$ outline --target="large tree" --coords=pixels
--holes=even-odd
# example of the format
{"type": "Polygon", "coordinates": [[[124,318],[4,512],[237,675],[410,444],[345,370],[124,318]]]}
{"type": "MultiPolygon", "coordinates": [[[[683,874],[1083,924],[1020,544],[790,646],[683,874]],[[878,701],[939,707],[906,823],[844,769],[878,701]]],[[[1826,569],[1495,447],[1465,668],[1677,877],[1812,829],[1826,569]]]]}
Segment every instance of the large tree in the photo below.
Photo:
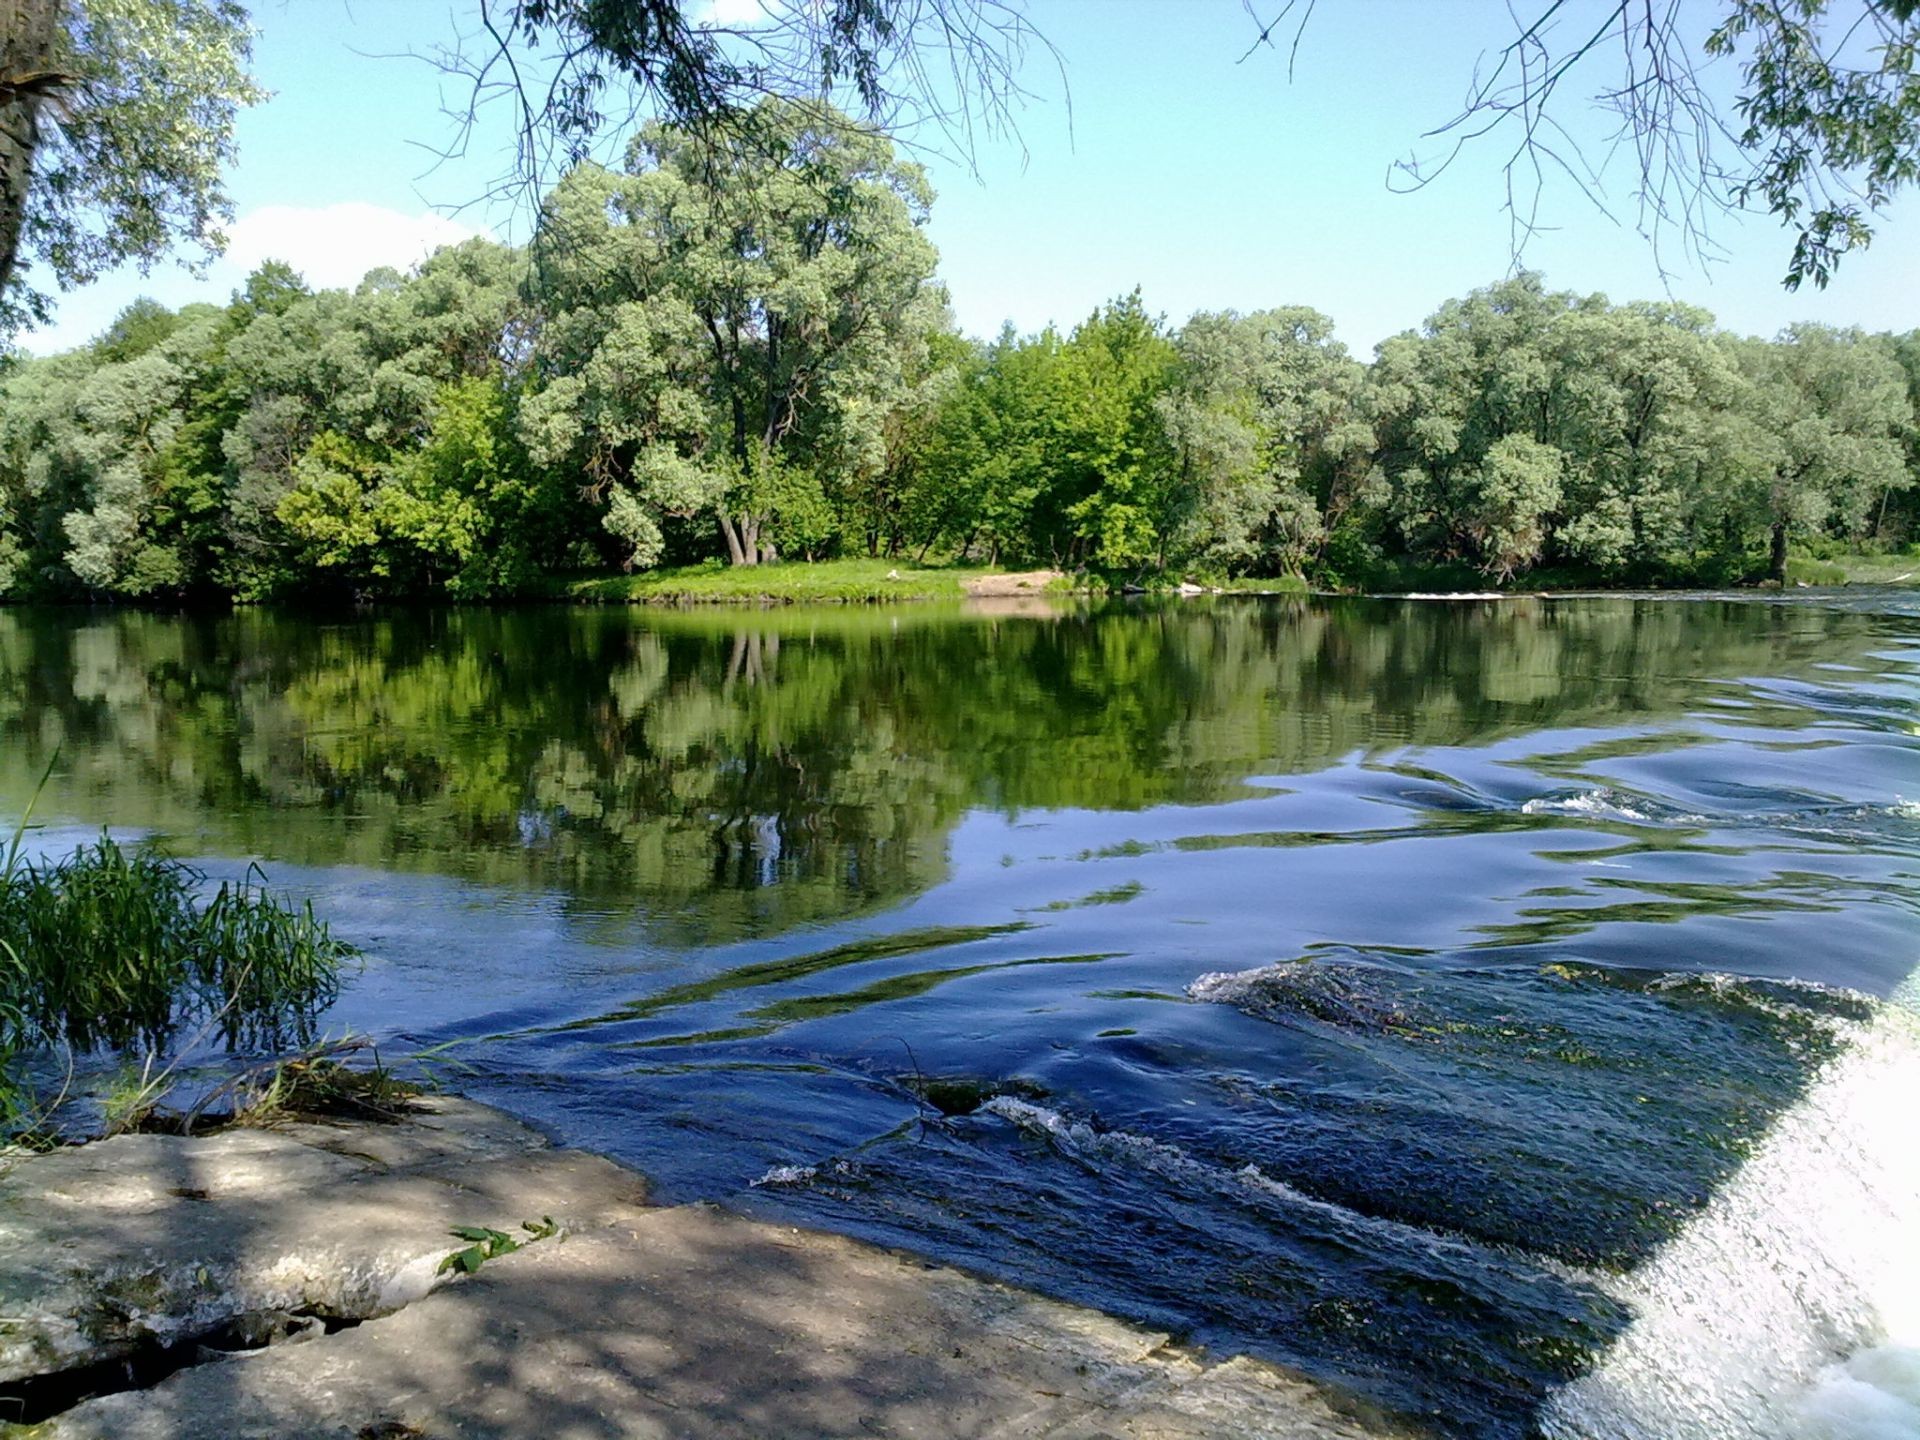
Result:
{"type": "Polygon", "coordinates": [[[723,132],[651,124],[634,140],[625,175],[581,165],[550,196],[535,243],[536,297],[549,314],[536,351],[546,388],[526,403],[527,434],[537,460],[576,466],[608,501],[608,527],[626,542],[632,563],[651,563],[661,554],[663,519],[711,513],[734,564],[754,564],[775,552],[780,522],[802,524],[825,509],[815,457],[885,446],[876,433],[884,408],[875,404],[912,367],[902,360],[944,316],[944,297],[932,282],[936,253],[922,231],[931,195],[919,167],[899,161],[889,143],[808,107],[768,100],[723,132]]]}
{"type": "Polygon", "coordinates": [[[1785,582],[1790,538],[1825,532],[1839,539],[1858,540],[1870,531],[1876,507],[1891,494],[1913,485],[1902,443],[1914,420],[1905,374],[1887,337],[1808,324],[1790,327],[1775,343],[1747,342],[1739,348],[1740,361],[1752,380],[1755,423],[1764,439],[1750,474],[1748,509],[1753,522],[1767,527],[1770,578],[1785,582]]]}
{"type": "Polygon", "coordinates": [[[211,257],[224,243],[217,226],[230,215],[220,173],[233,156],[233,122],[239,109],[263,98],[247,74],[251,35],[245,8],[235,0],[0,0],[0,332],[47,313],[46,285],[69,289],[124,261],[147,265],[183,242],[211,257]]]}
{"type": "Polygon", "coordinates": [[[1171,549],[1239,569],[1257,565],[1295,574],[1317,553],[1324,538],[1322,499],[1333,509],[1346,499],[1317,473],[1350,452],[1371,452],[1373,433],[1355,417],[1353,402],[1364,371],[1333,338],[1333,320],[1311,309],[1294,307],[1239,314],[1231,311],[1193,315],[1176,339],[1178,366],[1175,381],[1157,405],[1174,449],[1176,511],[1171,549]]]}

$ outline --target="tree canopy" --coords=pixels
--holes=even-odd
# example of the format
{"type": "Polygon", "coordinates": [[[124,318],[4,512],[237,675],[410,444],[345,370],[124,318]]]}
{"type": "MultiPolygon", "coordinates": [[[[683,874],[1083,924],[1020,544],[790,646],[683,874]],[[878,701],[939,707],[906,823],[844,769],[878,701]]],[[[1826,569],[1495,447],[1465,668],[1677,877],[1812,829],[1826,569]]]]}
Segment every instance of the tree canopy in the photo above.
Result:
{"type": "Polygon", "coordinates": [[[128,260],[146,266],[181,243],[211,257],[224,246],[218,224],[231,216],[221,177],[232,156],[236,112],[264,97],[247,73],[251,40],[246,9],[236,0],[10,0],[0,30],[0,333],[47,315],[47,284],[68,289],[128,260]],[[22,260],[39,270],[29,279],[22,260]]]}
{"type": "MultiPolygon", "coordinates": [[[[1561,95],[1578,76],[1597,75],[1592,100],[1619,120],[1607,150],[1631,154],[1639,226],[1656,240],[1676,229],[1697,252],[1710,249],[1712,211],[1762,206],[1796,235],[1785,284],[1826,283],[1845,254],[1867,244],[1890,200],[1920,177],[1920,0],[1856,0],[1843,16],[1830,0],[1723,0],[1704,35],[1678,0],[1576,6],[1552,0],[1492,49],[1460,112],[1435,131],[1453,150],[1400,167],[1403,180],[1424,185],[1463,145],[1497,131],[1512,135],[1507,198],[1520,244],[1536,222],[1543,180],[1558,172],[1602,198],[1605,163],[1571,140],[1561,95]],[[1715,59],[1738,69],[1739,93],[1728,103],[1707,72],[1715,59]]],[[[1013,0],[841,0],[764,6],[752,20],[730,21],[692,0],[476,0],[448,38],[422,52],[471,83],[456,149],[486,112],[503,106],[512,118],[514,161],[505,182],[539,197],[567,171],[652,117],[708,141],[745,125],[770,97],[875,135],[935,130],[948,147],[970,157],[978,135],[1009,133],[1028,52],[1051,48],[1013,0]]],[[[9,0],[0,32],[0,330],[47,315],[47,285],[66,289],[127,260],[146,266],[175,245],[217,254],[236,112],[263,97],[247,72],[251,37],[242,0],[9,0]]],[[[1257,29],[1250,55],[1315,7],[1286,0],[1257,29]]]]}
{"type": "Polygon", "coordinates": [[[556,577],[658,565],[860,555],[1057,566],[1129,583],[1162,575],[1299,577],[1329,586],[1509,582],[1541,569],[1577,584],[1784,579],[1794,549],[1915,541],[1920,339],[1804,325],[1765,340],[1727,334],[1698,308],[1554,290],[1527,273],[1448,302],[1361,364],[1333,339],[1333,321],[1306,307],[1200,313],[1175,326],[1132,292],[1066,329],[974,341],[955,332],[924,227],[931,198],[922,175],[882,140],[779,101],[764,101],[749,127],[714,133],[650,126],[617,171],[581,164],[551,193],[528,249],[478,239],[442,250],[408,274],[376,270],[353,291],[311,291],[282,264],[263,265],[225,307],[133,304],[88,348],[16,364],[0,378],[0,596],[498,596],[538,593],[556,577]]]}

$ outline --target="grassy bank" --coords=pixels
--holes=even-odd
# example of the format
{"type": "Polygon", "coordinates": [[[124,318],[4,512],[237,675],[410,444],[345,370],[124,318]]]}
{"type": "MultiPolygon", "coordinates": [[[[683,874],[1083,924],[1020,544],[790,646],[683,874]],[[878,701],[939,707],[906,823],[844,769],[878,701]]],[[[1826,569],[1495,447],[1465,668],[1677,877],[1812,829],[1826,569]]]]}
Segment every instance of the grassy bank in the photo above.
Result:
{"type": "MultiPolygon", "coordinates": [[[[998,573],[986,567],[957,565],[917,566],[883,559],[853,558],[735,568],[720,561],[620,575],[554,577],[533,592],[539,598],[580,603],[723,604],[871,603],[961,599],[970,582],[998,573]]],[[[1540,567],[1499,583],[1466,564],[1388,563],[1374,566],[1352,583],[1331,588],[1363,593],[1479,591],[1497,589],[1517,593],[1564,590],[1718,588],[1752,582],[1751,576],[1726,568],[1686,575],[1653,572],[1609,576],[1588,567],[1540,567]]],[[[1789,562],[1788,583],[1824,586],[1920,583],[1920,554],[1839,552],[1817,557],[1798,553],[1789,562]]],[[[1174,590],[1183,578],[1172,574],[1155,578],[1083,575],[1063,577],[1046,588],[1055,593],[1117,594],[1141,582],[1151,591],[1174,590]]],[[[1308,594],[1318,588],[1297,576],[1261,577],[1207,578],[1204,585],[1231,593],[1308,594]]]]}
{"type": "Polygon", "coordinates": [[[1824,586],[1847,585],[1898,585],[1913,586],[1920,583],[1920,553],[1910,550],[1885,553],[1836,553],[1820,558],[1796,555],[1788,560],[1788,583],[1824,586]]]}
{"type": "Polygon", "coordinates": [[[965,580],[989,573],[984,567],[923,567],[881,559],[859,558],[735,567],[719,562],[618,575],[555,579],[541,590],[548,598],[580,602],[685,604],[706,603],[771,604],[838,602],[861,603],[962,598],[965,580]]]}

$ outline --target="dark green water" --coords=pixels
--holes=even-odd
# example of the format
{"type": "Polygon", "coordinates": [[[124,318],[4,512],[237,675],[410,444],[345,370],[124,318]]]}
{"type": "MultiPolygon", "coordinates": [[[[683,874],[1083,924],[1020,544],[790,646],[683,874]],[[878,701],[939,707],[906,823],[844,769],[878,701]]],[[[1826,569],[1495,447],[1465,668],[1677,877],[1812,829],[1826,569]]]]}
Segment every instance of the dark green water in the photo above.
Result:
{"type": "MultiPolygon", "coordinates": [[[[257,857],[372,955],[330,1018],[402,1052],[455,1041],[463,1088],[648,1170],[669,1199],[699,1196],[901,1244],[1341,1381],[1450,1435],[1528,1435],[1545,1401],[1615,1346],[1642,1305],[1624,1282],[1697,1216],[1913,970],[1920,801],[1920,605],[1893,594],[1833,600],[1622,599],[1477,603],[1250,601],[999,616],[926,608],[700,612],[540,609],[379,614],[342,620],[0,611],[0,810],[16,814],[58,746],[39,844],[59,848],[90,826],[153,834],[222,875],[257,857]]],[[[1829,1348],[1874,1343],[1873,1316],[1860,1321],[1829,1348]]]]}

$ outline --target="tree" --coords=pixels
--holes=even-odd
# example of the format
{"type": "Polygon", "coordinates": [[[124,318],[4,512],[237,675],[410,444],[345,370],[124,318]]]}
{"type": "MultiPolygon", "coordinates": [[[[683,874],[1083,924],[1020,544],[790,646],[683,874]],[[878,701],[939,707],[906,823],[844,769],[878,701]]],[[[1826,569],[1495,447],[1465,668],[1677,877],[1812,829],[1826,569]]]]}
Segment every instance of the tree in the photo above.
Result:
{"type": "Polygon", "coordinates": [[[1014,0],[836,0],[759,6],[751,19],[721,16],[701,0],[479,0],[471,29],[424,56],[471,86],[452,150],[465,150],[483,113],[499,105],[513,116],[516,161],[502,185],[539,198],[564,171],[598,154],[603,135],[622,139],[648,118],[694,133],[728,129],[768,98],[805,108],[816,124],[852,125],[895,136],[926,126],[964,154],[971,154],[976,132],[1005,133],[1023,94],[1016,76],[1030,46],[1051,49],[1014,0]]]}
{"type": "Polygon", "coordinates": [[[1630,565],[1690,564],[1702,549],[1737,565],[1742,544],[1723,522],[1728,479],[1751,447],[1741,419],[1751,403],[1729,347],[1705,311],[1678,304],[1631,304],[1569,314],[1554,322],[1547,338],[1548,363],[1559,378],[1550,433],[1566,458],[1564,485],[1566,518],[1557,538],[1564,556],[1613,571],[1630,565]]]}
{"type": "Polygon", "coordinates": [[[979,551],[990,563],[1047,554],[1034,522],[1034,510],[1053,482],[1049,410],[1064,341],[1052,327],[1023,339],[1008,324],[992,344],[967,357],[946,394],[927,440],[927,452],[913,489],[904,503],[911,538],[922,558],[934,545],[951,544],[963,554],[979,551]]]}
{"type": "Polygon", "coordinates": [[[1876,502],[1913,484],[1901,443],[1914,421],[1905,374],[1891,346],[1881,337],[1815,325],[1791,326],[1774,345],[1750,341],[1739,350],[1742,363],[1753,382],[1758,426],[1766,439],[1765,464],[1755,468],[1748,506],[1768,529],[1770,577],[1785,582],[1790,537],[1824,532],[1854,540],[1867,534],[1876,502]]]}
{"type": "Polygon", "coordinates": [[[73,287],[124,261],[149,266],[176,243],[187,242],[210,258],[224,245],[217,224],[231,215],[220,177],[233,152],[233,123],[238,110],[264,97],[246,73],[251,41],[245,8],[235,0],[6,0],[0,32],[0,332],[48,315],[49,298],[39,286],[73,287]],[[28,280],[27,265],[43,267],[45,273],[28,280]]]}
{"type": "Polygon", "coordinates": [[[710,514],[734,564],[751,565],[775,554],[774,528],[813,506],[821,490],[808,462],[826,446],[845,454],[879,426],[882,397],[903,372],[902,351],[920,345],[944,315],[944,297],[932,283],[936,254],[922,231],[931,195],[919,167],[898,161],[889,142],[783,101],[766,101],[744,125],[717,135],[652,124],[635,139],[624,175],[583,164],[549,198],[535,243],[536,297],[549,313],[535,355],[546,384],[525,406],[529,447],[542,464],[576,466],[609,502],[608,519],[636,564],[651,564],[661,553],[663,520],[710,514]]]}
{"type": "Polygon", "coordinates": [[[1374,435],[1355,415],[1353,404],[1364,371],[1332,337],[1333,320],[1308,308],[1284,308],[1243,315],[1232,312],[1195,314],[1176,338],[1178,373],[1157,406],[1174,448],[1176,473],[1173,551],[1240,568],[1263,564],[1283,573],[1299,573],[1324,540],[1322,500],[1336,510],[1345,498],[1316,483],[1332,463],[1352,452],[1371,452],[1374,435]]]}
{"type": "Polygon", "coordinates": [[[97,364],[85,350],[28,366],[9,379],[0,411],[0,466],[21,537],[13,542],[9,581],[55,578],[66,586],[119,596],[140,597],[179,591],[190,579],[182,555],[166,531],[163,458],[181,426],[197,358],[211,343],[218,320],[210,317],[179,329],[137,357],[97,364]]]}
{"type": "Polygon", "coordinates": [[[1050,397],[1054,482],[1037,519],[1055,530],[1054,553],[1072,563],[1114,570],[1139,569],[1166,562],[1166,543],[1180,510],[1167,436],[1156,406],[1174,373],[1175,353],[1160,318],[1149,314],[1137,290],[1099,309],[1077,327],[1062,350],[1050,397]]]}
{"type": "MultiPolygon", "coordinates": [[[[1843,255],[1872,241],[1874,220],[1898,193],[1920,178],[1920,0],[1720,0],[1715,22],[1702,30],[1697,9],[1679,0],[1543,0],[1508,12],[1514,32],[1475,69],[1463,107],[1429,134],[1443,145],[1437,158],[1408,158],[1396,167],[1397,184],[1418,189],[1445,171],[1464,148],[1495,133],[1512,138],[1504,166],[1517,255],[1536,226],[1548,176],[1568,178],[1605,210],[1604,170],[1615,152],[1629,156],[1637,224],[1657,244],[1674,230],[1695,254],[1711,254],[1713,214],[1762,206],[1797,236],[1783,283],[1826,285],[1843,255]],[[1563,93],[1585,81],[1593,104],[1618,124],[1593,155],[1579,142],[1566,114],[1563,93]],[[1741,89],[1729,112],[1719,98],[1708,67],[1720,59],[1736,65],[1741,89]]],[[[1273,44],[1290,14],[1299,13],[1291,44],[1296,55],[1315,4],[1285,0],[1264,11],[1248,53],[1273,44]]]]}
{"type": "MultiPolygon", "coordinates": [[[[1538,274],[1527,273],[1443,305],[1418,333],[1404,334],[1381,344],[1365,400],[1379,427],[1379,461],[1392,483],[1390,513],[1408,551],[1427,560],[1466,560],[1496,574],[1534,557],[1504,545],[1494,533],[1507,527],[1488,516],[1488,496],[1527,476],[1518,493],[1537,497],[1546,493],[1535,451],[1495,458],[1496,445],[1514,435],[1547,447],[1554,444],[1566,375],[1553,356],[1553,330],[1566,316],[1604,314],[1605,298],[1548,291],[1538,274]]],[[[1529,528],[1515,520],[1511,540],[1529,528]]]]}

